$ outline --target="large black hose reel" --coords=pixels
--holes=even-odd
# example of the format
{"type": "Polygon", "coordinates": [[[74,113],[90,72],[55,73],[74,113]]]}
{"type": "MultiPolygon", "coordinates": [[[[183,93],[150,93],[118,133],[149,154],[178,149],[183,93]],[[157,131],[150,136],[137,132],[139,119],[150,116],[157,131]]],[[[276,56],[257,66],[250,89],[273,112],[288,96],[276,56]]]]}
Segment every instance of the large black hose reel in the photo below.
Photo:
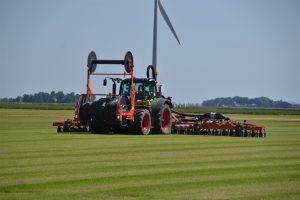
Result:
{"type": "Polygon", "coordinates": [[[129,50],[125,55],[124,60],[97,60],[97,57],[95,52],[93,51],[91,51],[88,56],[87,63],[88,71],[89,69],[90,74],[94,73],[97,67],[97,64],[117,64],[124,65],[125,69],[126,72],[128,73],[132,72],[134,65],[133,60],[133,56],[131,52],[129,50]]]}

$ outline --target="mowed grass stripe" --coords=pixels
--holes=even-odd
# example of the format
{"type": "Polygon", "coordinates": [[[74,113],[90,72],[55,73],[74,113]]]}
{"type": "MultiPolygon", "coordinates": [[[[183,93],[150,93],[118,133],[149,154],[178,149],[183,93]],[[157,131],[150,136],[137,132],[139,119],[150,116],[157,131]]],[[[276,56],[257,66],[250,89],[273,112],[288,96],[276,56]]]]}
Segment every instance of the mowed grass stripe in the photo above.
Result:
{"type": "MultiPolygon", "coordinates": [[[[251,185],[255,185],[264,184],[266,185],[270,183],[277,183],[281,182],[282,184],[291,182],[292,181],[299,185],[299,182],[296,182],[300,177],[298,174],[297,176],[291,175],[279,175],[275,174],[277,175],[276,179],[273,175],[269,175],[263,176],[264,175],[257,176],[253,175],[248,177],[244,177],[243,175],[239,175],[230,178],[219,176],[220,179],[210,180],[209,178],[201,177],[200,176],[200,180],[188,179],[190,180],[184,179],[184,181],[179,181],[173,180],[173,182],[169,181],[165,183],[159,183],[153,184],[149,183],[137,185],[137,184],[133,186],[123,187],[111,190],[108,190],[108,192],[116,194],[121,194],[121,196],[126,195],[126,196],[135,195],[139,194],[141,196],[146,195],[150,195],[154,193],[167,193],[171,190],[172,191],[177,189],[185,192],[191,189],[196,188],[203,187],[201,188],[221,187],[225,185],[232,186],[247,185],[247,186],[251,185]]],[[[293,191],[297,191],[296,189],[293,191]]]]}
{"type": "MultiPolygon", "coordinates": [[[[52,154],[55,152],[59,153],[60,155],[64,153],[71,153],[78,152],[83,153],[85,150],[88,153],[117,153],[121,151],[124,152],[149,151],[173,151],[201,149],[203,150],[208,149],[235,148],[246,148],[250,147],[254,148],[258,147],[279,146],[283,146],[300,145],[300,140],[288,140],[274,141],[270,144],[268,140],[263,139],[241,138],[237,140],[234,137],[233,141],[213,142],[210,136],[210,143],[207,143],[207,141],[202,141],[203,139],[208,140],[203,136],[193,136],[195,141],[186,143],[178,142],[178,138],[174,138],[173,136],[168,136],[168,143],[160,142],[162,143],[148,143],[147,139],[139,141],[135,144],[135,143],[124,144],[120,144],[121,140],[116,140],[116,138],[111,138],[106,144],[106,139],[100,138],[73,137],[53,139],[53,136],[44,137],[41,139],[37,132],[36,134],[38,135],[30,140],[22,141],[28,144],[33,143],[40,150],[31,150],[28,145],[28,149],[24,149],[24,146],[22,146],[22,150],[16,151],[9,151],[4,149],[0,151],[0,158],[10,157],[14,155],[26,156],[26,154],[33,155],[42,153],[46,154],[52,154]],[[91,140],[91,143],[84,143],[84,145],[88,144],[90,146],[80,146],[76,149],[72,149],[67,146],[64,146],[64,141],[70,141],[75,142],[82,145],[84,140],[91,140]],[[43,143],[47,143],[49,142],[54,142],[53,147],[57,147],[52,149],[43,149],[43,143]]],[[[20,141],[15,141],[14,145],[15,144],[20,141]]],[[[9,147],[6,141],[5,145],[9,147]]],[[[127,137],[126,139],[131,138],[127,137]]],[[[148,139],[151,141],[151,138],[148,139]]]]}
{"type": "Polygon", "coordinates": [[[278,147],[273,147],[264,148],[266,147],[247,148],[239,150],[238,148],[229,148],[219,149],[217,148],[212,150],[208,149],[202,150],[195,149],[195,150],[188,149],[184,149],[181,151],[172,150],[164,151],[145,151],[139,152],[135,151],[131,151],[123,153],[122,152],[108,153],[87,153],[79,154],[81,153],[65,154],[51,154],[45,155],[41,154],[30,156],[12,156],[11,158],[7,157],[0,159],[2,163],[0,165],[0,169],[4,164],[4,166],[10,163],[16,164],[20,164],[25,163],[31,160],[35,160],[38,164],[48,160],[52,163],[52,160],[59,161],[64,161],[67,159],[71,161],[76,159],[81,158],[86,161],[92,161],[96,159],[109,160],[116,160],[120,159],[120,156],[127,159],[143,159],[144,156],[146,156],[150,159],[151,158],[162,158],[170,156],[174,157],[178,156],[182,157],[187,156],[202,156],[206,157],[211,156],[216,156],[221,153],[225,156],[235,154],[238,150],[240,154],[259,154],[273,152],[284,152],[288,151],[292,152],[300,150],[299,145],[298,146],[278,147]]]}
{"type": "Polygon", "coordinates": [[[231,149],[226,151],[217,150],[205,151],[198,150],[181,152],[176,154],[172,152],[158,152],[154,153],[144,152],[124,153],[120,152],[119,154],[101,154],[101,153],[94,155],[86,154],[71,156],[59,156],[55,158],[51,155],[52,156],[43,156],[31,158],[23,157],[25,158],[9,159],[3,159],[0,165],[0,169],[4,167],[23,167],[29,165],[29,167],[32,160],[37,165],[57,165],[64,164],[66,161],[71,164],[81,163],[110,162],[142,161],[146,158],[148,161],[155,160],[159,161],[172,160],[176,159],[176,158],[185,160],[189,158],[194,159],[203,159],[208,160],[220,158],[235,157],[239,157],[244,156],[245,160],[248,156],[251,157],[257,157],[270,156],[276,158],[282,155],[297,154],[298,146],[293,147],[287,148],[273,148],[261,149],[261,151],[257,151],[255,148],[245,149],[242,151],[235,151],[235,149],[231,149]]]}
{"type": "Polygon", "coordinates": [[[234,200],[243,199],[247,200],[256,199],[265,199],[263,200],[272,199],[295,199],[300,193],[298,189],[299,183],[296,181],[290,181],[290,182],[283,184],[275,182],[276,183],[260,184],[260,183],[253,185],[247,185],[247,187],[244,185],[227,186],[213,187],[209,188],[205,187],[203,189],[200,185],[198,188],[188,189],[183,193],[177,190],[170,191],[166,194],[162,193],[159,193],[154,196],[161,195],[165,200],[188,199],[227,199],[234,200]]]}
{"type": "Polygon", "coordinates": [[[93,165],[89,166],[83,165],[77,165],[76,167],[68,166],[64,169],[35,167],[34,169],[28,168],[30,169],[21,170],[16,172],[13,170],[7,170],[1,174],[1,183],[9,177],[10,179],[15,178],[31,178],[50,177],[54,174],[54,177],[58,177],[67,175],[71,176],[74,175],[89,174],[93,175],[94,174],[106,176],[113,172],[116,174],[143,173],[146,171],[150,173],[154,173],[158,171],[173,171],[177,169],[198,170],[203,170],[210,169],[217,170],[221,169],[226,168],[230,169],[236,167],[242,168],[246,170],[256,167],[260,167],[262,168],[271,166],[275,167],[279,167],[283,165],[289,167],[299,168],[300,161],[296,158],[286,158],[284,159],[280,159],[278,163],[270,164],[270,159],[263,159],[259,160],[255,159],[252,159],[247,162],[246,161],[232,160],[222,161],[200,162],[171,163],[150,164],[146,164],[126,165],[125,166],[119,165],[115,165],[103,167],[102,165],[93,165]],[[232,165],[233,161],[237,165],[232,165]]]}
{"type": "Polygon", "coordinates": [[[268,165],[260,166],[221,166],[217,168],[206,168],[208,167],[199,168],[191,166],[189,167],[180,165],[176,168],[166,167],[159,168],[159,167],[148,169],[137,169],[125,170],[114,173],[110,171],[103,172],[99,171],[94,173],[87,170],[85,174],[71,173],[68,175],[54,175],[51,177],[41,177],[29,179],[31,181],[23,182],[21,179],[11,183],[6,186],[0,186],[1,190],[7,188],[22,187],[30,185],[35,185],[49,187],[50,184],[54,187],[59,187],[58,184],[65,184],[67,188],[80,183],[84,184],[93,181],[91,182],[102,184],[110,184],[130,182],[135,183],[136,181],[149,180],[160,181],[165,180],[167,181],[171,178],[178,178],[178,180],[189,180],[198,177],[202,177],[206,176],[210,177],[219,178],[222,176],[230,177],[235,176],[235,178],[245,177],[266,176],[271,176],[273,172],[277,176],[281,175],[284,176],[292,175],[299,176],[300,172],[296,170],[299,168],[299,164],[295,164],[289,163],[276,166],[276,164],[271,172],[268,165]]]}
{"type": "Polygon", "coordinates": [[[127,193],[127,195],[139,193],[141,195],[167,192],[170,190],[179,189],[183,191],[199,187],[206,188],[228,186],[236,186],[245,184],[249,185],[275,183],[285,183],[294,182],[299,185],[299,181],[297,182],[300,176],[300,174],[294,175],[293,171],[289,172],[273,174],[271,173],[259,174],[255,173],[231,174],[206,175],[189,177],[159,177],[154,179],[152,175],[150,179],[142,176],[138,178],[133,177],[109,179],[108,183],[106,179],[89,179],[69,181],[51,182],[40,184],[26,184],[1,188],[2,191],[7,193],[20,192],[29,192],[33,189],[38,192],[41,192],[50,190],[54,190],[58,193],[63,193],[65,190],[70,189],[76,190],[82,188],[86,190],[102,192],[113,192],[114,194],[123,193],[127,193]]]}
{"type": "Polygon", "coordinates": [[[83,179],[110,177],[127,176],[146,175],[155,176],[155,174],[161,175],[166,173],[181,174],[187,171],[197,172],[210,171],[216,172],[218,171],[222,171],[226,172],[226,170],[237,171],[241,171],[248,172],[252,170],[256,172],[264,171],[265,170],[269,171],[271,166],[273,172],[275,169],[298,170],[300,166],[300,162],[293,160],[288,160],[282,161],[280,160],[276,163],[272,163],[266,161],[262,163],[260,162],[256,163],[252,161],[247,163],[243,162],[236,164],[231,162],[214,165],[209,163],[203,164],[195,163],[159,165],[159,164],[147,166],[116,167],[112,167],[104,168],[98,167],[90,169],[87,169],[59,171],[48,174],[46,173],[33,173],[33,175],[29,174],[25,176],[28,179],[24,180],[22,176],[11,176],[11,179],[4,179],[0,181],[0,186],[12,184],[22,184],[29,181],[29,182],[42,183],[50,181],[62,181],[71,180],[71,181],[83,179]]]}
{"type": "Polygon", "coordinates": [[[70,164],[81,162],[94,162],[103,161],[103,163],[107,162],[118,161],[141,161],[145,159],[150,160],[158,160],[182,158],[182,159],[191,157],[197,159],[205,159],[209,160],[214,157],[239,156],[247,158],[247,154],[249,156],[274,154],[273,157],[276,158],[276,155],[280,155],[282,153],[295,152],[299,152],[299,147],[292,147],[270,148],[260,148],[262,149],[255,148],[236,150],[238,149],[227,149],[209,150],[177,151],[179,152],[170,151],[166,152],[135,152],[126,154],[121,152],[114,154],[99,154],[93,155],[85,154],[73,156],[54,156],[42,157],[26,158],[9,159],[1,160],[0,169],[7,167],[20,166],[31,166],[34,162],[34,165],[44,165],[51,164],[49,165],[57,164],[57,165],[65,163],[70,164]]]}
{"type": "Polygon", "coordinates": [[[238,157],[241,156],[247,158],[247,155],[254,157],[257,157],[270,154],[275,158],[281,154],[289,154],[290,151],[293,156],[293,153],[298,152],[297,148],[289,147],[291,148],[275,148],[275,151],[273,148],[261,149],[261,151],[257,151],[257,149],[253,148],[242,151],[237,151],[232,149],[225,151],[218,150],[204,151],[189,151],[177,153],[169,152],[147,153],[141,152],[137,152],[129,154],[123,154],[109,155],[105,154],[93,155],[84,154],[76,156],[41,157],[35,158],[29,158],[6,160],[2,160],[0,165],[0,169],[8,167],[22,167],[35,165],[51,165],[70,164],[74,164],[84,162],[90,163],[101,162],[106,163],[116,161],[122,162],[131,161],[142,161],[146,158],[148,161],[153,160],[170,160],[178,158],[181,159],[189,158],[196,159],[204,159],[208,160],[215,159],[219,157],[236,156],[238,157]]]}
{"type": "Polygon", "coordinates": [[[99,186],[97,185],[92,188],[92,186],[80,190],[66,189],[62,192],[58,192],[54,190],[49,190],[41,192],[24,192],[0,193],[0,199],[19,199],[21,195],[23,199],[93,199],[101,199],[105,200],[109,199],[116,200],[122,199],[127,200],[140,199],[162,199],[166,200],[189,199],[235,199],[273,199],[271,200],[293,199],[297,200],[300,193],[298,190],[298,182],[290,181],[291,182],[273,183],[260,183],[253,185],[248,185],[245,188],[245,184],[230,186],[227,185],[215,187],[204,187],[200,183],[198,187],[181,189],[182,188],[174,188],[167,191],[151,193],[149,192],[145,194],[138,193],[131,193],[130,195],[113,191],[102,192],[98,190],[99,186]]]}
{"type": "Polygon", "coordinates": [[[181,189],[177,188],[170,189],[166,192],[157,192],[142,194],[138,193],[124,194],[122,192],[117,193],[113,191],[102,192],[98,190],[99,186],[97,185],[93,187],[85,188],[83,190],[65,189],[64,192],[57,192],[54,190],[50,190],[43,192],[36,193],[32,192],[0,193],[0,199],[4,199],[3,197],[10,199],[19,199],[21,195],[23,199],[104,199],[102,200],[112,199],[117,200],[122,199],[126,200],[141,199],[162,199],[166,200],[189,199],[234,199],[273,199],[293,199],[297,200],[300,193],[297,186],[298,182],[290,181],[291,182],[275,183],[260,183],[253,185],[248,185],[245,188],[245,184],[230,186],[227,185],[215,187],[204,187],[200,183],[198,187],[181,189]]]}
{"type": "Polygon", "coordinates": [[[11,176],[12,172],[16,177],[18,174],[25,173],[28,175],[31,173],[43,173],[47,172],[50,173],[53,171],[58,171],[58,172],[67,170],[88,169],[97,168],[98,170],[102,170],[114,168],[122,168],[134,166],[140,167],[141,166],[150,166],[159,164],[160,165],[171,165],[194,164],[198,164],[202,166],[206,164],[211,165],[216,165],[220,163],[228,163],[257,162],[261,162],[266,163],[275,159],[278,160],[291,160],[300,161],[298,152],[290,151],[277,151],[278,155],[274,156],[273,153],[275,152],[261,153],[260,154],[254,153],[248,153],[246,158],[244,155],[235,153],[227,154],[220,156],[220,154],[208,155],[204,156],[192,155],[194,156],[167,157],[151,159],[133,159],[109,160],[104,160],[100,159],[91,161],[82,161],[82,159],[78,159],[81,161],[67,161],[59,163],[37,164],[38,163],[31,164],[29,163],[25,165],[14,165],[3,167],[1,167],[0,176],[1,177],[6,175],[11,176]]]}
{"type": "Polygon", "coordinates": [[[176,163],[154,164],[141,164],[125,166],[118,165],[116,166],[110,166],[104,167],[100,165],[83,166],[81,165],[75,167],[67,166],[63,169],[58,169],[38,168],[16,172],[9,170],[1,174],[0,179],[0,185],[8,182],[4,182],[8,177],[12,180],[14,178],[22,179],[23,178],[38,178],[45,177],[50,178],[53,174],[55,179],[56,177],[60,178],[65,176],[82,175],[82,174],[89,175],[101,175],[105,176],[110,174],[112,171],[116,174],[129,173],[155,173],[155,170],[164,171],[176,171],[176,169],[201,170],[209,169],[209,168],[218,170],[224,168],[233,168],[236,166],[240,168],[245,168],[246,171],[248,167],[268,167],[272,166],[275,167],[283,165],[294,166],[295,168],[299,168],[299,160],[294,158],[290,158],[286,159],[280,159],[278,163],[270,164],[271,159],[267,160],[251,160],[247,162],[245,161],[232,160],[215,162],[196,162],[176,163]],[[236,165],[232,165],[233,161],[236,165]]]}
{"type": "MultiPolygon", "coordinates": [[[[45,138],[45,140],[40,141],[40,139],[33,142],[35,145],[28,145],[30,144],[27,140],[28,146],[28,150],[32,146],[40,149],[36,151],[31,150],[27,151],[25,150],[23,145],[23,151],[14,152],[10,152],[3,150],[0,154],[0,159],[11,158],[17,157],[15,158],[33,157],[37,156],[38,157],[44,154],[43,156],[51,155],[56,156],[69,156],[80,155],[86,151],[89,155],[106,154],[117,154],[122,151],[122,153],[147,152],[165,152],[169,151],[178,152],[192,150],[208,150],[212,149],[216,150],[221,149],[231,149],[258,148],[256,149],[272,147],[289,148],[293,146],[298,147],[300,146],[300,141],[278,141],[270,143],[266,142],[262,143],[256,141],[246,140],[241,140],[237,143],[230,143],[224,142],[215,144],[211,143],[207,144],[195,141],[188,144],[173,143],[171,142],[167,144],[150,144],[146,142],[140,141],[142,143],[136,144],[129,144],[117,145],[119,141],[112,141],[110,145],[109,145],[104,141],[99,140],[95,141],[92,140],[88,143],[84,143],[84,145],[89,145],[89,149],[84,146],[79,146],[75,149],[69,148],[64,142],[68,139],[62,140],[53,140],[45,138]],[[43,149],[43,143],[53,142],[53,148],[50,149],[48,148],[43,149]],[[58,155],[54,155],[56,151],[58,155]],[[104,143],[105,145],[100,144],[104,143]]],[[[86,138],[71,138],[67,141],[71,141],[73,145],[81,145],[86,138]]],[[[203,136],[195,136],[195,139],[201,138],[203,136]]],[[[3,146],[10,147],[7,144],[3,146]]]]}

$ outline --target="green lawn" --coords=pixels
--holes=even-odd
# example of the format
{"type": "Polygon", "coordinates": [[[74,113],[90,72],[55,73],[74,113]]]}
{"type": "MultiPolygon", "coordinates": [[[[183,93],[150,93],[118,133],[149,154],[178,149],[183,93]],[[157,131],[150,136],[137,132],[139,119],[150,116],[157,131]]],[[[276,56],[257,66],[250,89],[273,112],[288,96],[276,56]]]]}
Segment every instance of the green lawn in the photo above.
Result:
{"type": "Polygon", "coordinates": [[[168,135],[150,135],[146,136],[128,135],[62,134],[57,134],[55,128],[51,126],[53,120],[61,120],[72,117],[72,111],[44,110],[0,109],[0,199],[167,199],[300,199],[300,115],[228,115],[238,120],[247,119],[249,123],[265,125],[268,133],[267,138],[240,138],[220,136],[168,135]]]}

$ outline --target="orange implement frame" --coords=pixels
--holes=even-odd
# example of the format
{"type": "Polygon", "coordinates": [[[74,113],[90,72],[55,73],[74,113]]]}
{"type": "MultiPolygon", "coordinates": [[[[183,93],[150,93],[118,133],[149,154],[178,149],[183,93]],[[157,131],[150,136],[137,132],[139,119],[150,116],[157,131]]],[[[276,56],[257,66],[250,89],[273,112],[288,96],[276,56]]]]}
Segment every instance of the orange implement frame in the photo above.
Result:
{"type": "Polygon", "coordinates": [[[94,73],[90,72],[90,70],[87,71],[87,95],[90,102],[91,100],[93,95],[110,96],[114,96],[118,97],[117,112],[117,118],[121,123],[123,119],[125,116],[127,121],[134,121],[135,103],[135,97],[134,78],[134,72],[133,67],[132,60],[128,59],[130,60],[125,61],[127,62],[128,70],[129,73],[123,72],[125,73],[94,73]],[[115,76],[119,76],[121,75],[126,76],[130,75],[131,77],[131,87],[130,100],[131,108],[128,112],[124,112],[122,111],[122,107],[120,103],[120,96],[115,94],[93,94],[91,88],[90,79],[91,75],[108,76],[106,75],[115,76]]]}
{"type": "Polygon", "coordinates": [[[57,122],[53,122],[53,126],[57,126],[59,132],[65,131],[67,130],[63,130],[68,122],[68,126],[70,126],[76,129],[81,131],[85,129],[86,127],[80,123],[79,109],[80,107],[83,96],[87,96],[87,98],[88,102],[92,102],[92,97],[95,96],[117,97],[118,98],[117,109],[117,117],[116,115],[117,120],[121,123],[124,118],[129,121],[134,121],[135,105],[135,96],[134,79],[134,75],[133,64],[131,59],[129,59],[125,61],[127,67],[126,72],[122,73],[94,73],[88,69],[87,72],[87,82],[86,86],[87,86],[86,94],[82,94],[79,96],[74,108],[74,118],[71,120],[57,122]],[[91,85],[91,75],[106,76],[131,76],[131,84],[130,101],[131,107],[129,111],[127,112],[123,112],[122,107],[120,101],[120,96],[116,94],[110,94],[112,93],[104,94],[95,94],[92,92],[91,85]]]}

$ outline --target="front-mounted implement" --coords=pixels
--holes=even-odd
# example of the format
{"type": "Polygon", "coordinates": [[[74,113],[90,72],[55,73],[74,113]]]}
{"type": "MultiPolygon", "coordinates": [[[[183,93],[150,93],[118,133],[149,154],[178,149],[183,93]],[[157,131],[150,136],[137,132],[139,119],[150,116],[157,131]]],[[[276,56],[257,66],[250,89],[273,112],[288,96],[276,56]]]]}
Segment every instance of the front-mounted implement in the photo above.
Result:
{"type": "MultiPolygon", "coordinates": [[[[64,122],[54,122],[53,125],[58,127],[58,132],[83,131],[93,131],[99,126],[100,122],[104,121],[108,121],[110,123],[118,123],[122,124],[123,121],[133,121],[134,117],[134,102],[135,96],[133,85],[134,76],[133,65],[133,58],[132,53],[128,51],[125,56],[124,60],[98,60],[94,51],[93,51],[88,55],[87,66],[87,88],[86,93],[80,95],[75,106],[74,120],[67,120],[64,122]],[[99,93],[93,93],[91,87],[91,76],[113,76],[109,78],[113,81],[113,87],[112,92],[107,94],[99,93]],[[122,77],[130,76],[130,83],[132,92],[130,97],[131,101],[128,102],[121,97],[116,93],[116,82],[119,82],[120,78],[113,78],[116,76],[124,76],[122,77]],[[95,73],[98,64],[106,65],[110,64],[117,65],[124,65],[125,71],[122,73],[95,73]],[[96,97],[101,97],[100,100],[93,102],[96,97]],[[129,105],[126,105],[128,109],[121,109],[125,107],[124,102],[129,105]]],[[[103,82],[106,83],[107,79],[103,82]]]]}

